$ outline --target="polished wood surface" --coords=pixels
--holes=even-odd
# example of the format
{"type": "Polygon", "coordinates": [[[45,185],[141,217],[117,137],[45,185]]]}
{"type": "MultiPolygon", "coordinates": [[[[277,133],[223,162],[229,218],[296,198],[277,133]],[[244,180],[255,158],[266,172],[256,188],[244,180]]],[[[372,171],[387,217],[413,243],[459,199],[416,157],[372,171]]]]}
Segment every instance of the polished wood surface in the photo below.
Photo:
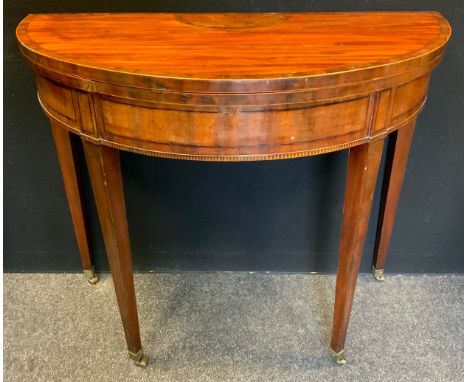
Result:
{"type": "Polygon", "coordinates": [[[297,158],[350,148],[340,248],[331,348],[338,362],[344,362],[343,351],[384,139],[391,135],[388,153],[374,263],[374,267],[382,267],[388,248],[415,121],[424,106],[432,70],[440,63],[451,32],[448,22],[437,12],[350,12],[340,13],[235,14],[64,14],[30,15],[19,24],[16,35],[26,62],[35,70],[39,102],[52,123],[75,227],[79,244],[85,243],[73,165],[68,140],[70,132],[80,136],[83,142],[129,351],[139,365],[147,364],[141,346],[119,158],[119,149],[168,158],[207,161],[243,161],[297,158]]]}
{"type": "MultiPolygon", "coordinates": [[[[366,12],[362,13],[298,13],[276,14],[57,14],[28,16],[18,27],[18,37],[26,56],[37,63],[65,74],[75,75],[92,80],[106,81],[113,72],[140,75],[139,81],[147,81],[147,88],[174,89],[173,82],[165,83],[166,79],[178,80],[182,83],[203,79],[205,83],[213,83],[212,91],[216,89],[216,82],[228,79],[289,78],[289,84],[299,83],[308,84],[301,78],[360,69],[368,71],[380,66],[395,65],[390,72],[406,68],[404,60],[421,62],[424,55],[437,56],[448,37],[449,25],[437,12],[366,12]]],[[[247,86],[249,90],[266,90],[273,84],[264,84],[261,89],[255,89],[253,83],[247,86]]],[[[239,89],[248,84],[236,83],[239,89]]],[[[110,77],[117,83],[121,77],[110,77]]]]}
{"type": "Polygon", "coordinates": [[[361,262],[361,257],[367,231],[368,224],[383,145],[383,139],[351,148],[349,154],[346,187],[342,223],[336,286],[334,315],[333,320],[331,343],[331,348],[335,353],[339,353],[344,349],[345,339],[351,311],[354,293],[361,262]]]}
{"type": "Polygon", "coordinates": [[[84,149],[93,190],[104,239],[105,245],[124,329],[128,350],[133,353],[137,353],[141,348],[141,344],[133,277],[131,252],[126,215],[122,181],[120,169],[119,151],[114,149],[84,141],[84,149]]]}
{"type": "Polygon", "coordinates": [[[54,138],[56,150],[63,179],[68,202],[72,219],[73,227],[82,263],[83,269],[91,271],[93,267],[91,256],[90,246],[83,206],[84,200],[81,185],[81,180],[75,144],[72,140],[71,134],[66,130],[56,125],[52,120],[51,128],[54,138]]]}
{"type": "Polygon", "coordinates": [[[38,91],[41,103],[47,114],[68,129],[93,142],[151,155],[181,159],[216,161],[235,161],[290,158],[318,154],[359,145],[394,130],[419,113],[424,103],[430,71],[441,59],[451,29],[445,19],[436,12],[375,12],[369,13],[233,14],[79,14],[30,15],[19,24],[17,34],[23,54],[38,75],[38,91]]]}
{"type": "Polygon", "coordinates": [[[399,196],[403,181],[412,140],[415,125],[413,123],[394,132],[389,136],[387,154],[382,191],[377,230],[375,247],[374,251],[373,266],[375,270],[379,270],[384,269],[385,261],[390,242],[390,239],[396,214],[399,196]]]}

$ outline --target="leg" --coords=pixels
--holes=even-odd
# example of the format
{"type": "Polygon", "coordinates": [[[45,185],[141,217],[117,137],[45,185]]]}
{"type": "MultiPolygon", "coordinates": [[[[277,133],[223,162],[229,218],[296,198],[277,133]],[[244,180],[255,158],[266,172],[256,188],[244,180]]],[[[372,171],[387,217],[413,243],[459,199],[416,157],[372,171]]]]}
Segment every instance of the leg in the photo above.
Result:
{"type": "Polygon", "coordinates": [[[83,141],[84,147],[99,217],[103,234],[121,317],[123,324],[128,350],[131,358],[140,366],[146,366],[148,358],[142,351],[140,336],[133,276],[131,254],[125,208],[125,203],[120,168],[119,154],[118,150],[83,141]]]}
{"type": "Polygon", "coordinates": [[[338,363],[345,363],[344,346],[352,305],[355,288],[360,266],[361,256],[366,234],[376,179],[380,162],[383,140],[379,140],[368,144],[364,144],[350,149],[348,164],[347,177],[339,254],[339,261],[337,275],[335,302],[331,343],[332,354],[338,363]]]}
{"type": "Polygon", "coordinates": [[[96,284],[99,280],[91,260],[89,242],[85,222],[83,208],[82,195],[80,187],[80,180],[78,164],[76,157],[76,150],[71,139],[71,134],[66,130],[57,125],[52,120],[51,125],[56,147],[58,157],[70,210],[75,234],[78,246],[84,273],[89,283],[96,284]]]}
{"type": "Polygon", "coordinates": [[[384,179],[382,191],[374,254],[372,272],[377,280],[384,281],[384,266],[396,213],[398,200],[403,180],[410,148],[414,129],[414,121],[410,124],[392,133],[389,137],[384,179]]]}

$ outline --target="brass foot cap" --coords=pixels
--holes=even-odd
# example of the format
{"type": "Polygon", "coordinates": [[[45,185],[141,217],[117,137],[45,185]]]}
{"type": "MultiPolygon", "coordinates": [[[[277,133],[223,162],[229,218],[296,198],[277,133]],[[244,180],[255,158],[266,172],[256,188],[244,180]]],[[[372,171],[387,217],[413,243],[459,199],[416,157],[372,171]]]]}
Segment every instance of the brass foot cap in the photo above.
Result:
{"type": "Polygon", "coordinates": [[[147,366],[149,359],[149,357],[148,356],[144,354],[142,349],[141,349],[136,353],[129,352],[129,354],[130,358],[134,361],[136,366],[144,368],[147,366]]]}
{"type": "Polygon", "coordinates": [[[383,281],[385,280],[384,273],[384,269],[375,269],[375,267],[372,267],[372,273],[374,277],[377,281],[383,281]]]}
{"type": "Polygon", "coordinates": [[[99,277],[95,271],[94,265],[91,269],[87,270],[85,268],[84,273],[84,274],[88,282],[89,283],[93,285],[98,283],[97,282],[99,281],[99,277]]]}
{"type": "Polygon", "coordinates": [[[330,352],[331,356],[337,364],[342,365],[346,364],[346,359],[344,349],[337,353],[331,349],[330,348],[330,352]]]}

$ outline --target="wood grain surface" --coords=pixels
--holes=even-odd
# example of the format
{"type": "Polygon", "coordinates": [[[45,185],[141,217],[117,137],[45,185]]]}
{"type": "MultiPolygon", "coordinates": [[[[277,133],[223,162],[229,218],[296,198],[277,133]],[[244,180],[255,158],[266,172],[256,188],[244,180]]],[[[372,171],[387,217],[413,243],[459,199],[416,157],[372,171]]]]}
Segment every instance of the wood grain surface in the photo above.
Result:
{"type": "Polygon", "coordinates": [[[342,222],[335,296],[335,302],[331,340],[331,348],[336,354],[344,349],[346,336],[350,318],[354,294],[361,261],[362,251],[364,246],[375,187],[383,146],[383,140],[379,140],[369,144],[365,144],[352,148],[349,152],[346,187],[342,222]]]}
{"type": "Polygon", "coordinates": [[[167,88],[165,78],[217,80],[271,79],[314,76],[400,63],[407,60],[417,60],[426,55],[438,52],[448,38],[450,29],[446,21],[436,12],[367,12],[360,13],[231,14],[68,14],[30,15],[18,26],[17,35],[26,56],[38,63],[61,72],[98,80],[106,80],[111,72],[133,73],[155,80],[154,87],[167,88]]]}
{"type": "Polygon", "coordinates": [[[382,150],[385,136],[392,133],[374,263],[382,268],[388,247],[415,121],[424,106],[431,73],[441,60],[451,31],[447,22],[438,12],[362,12],[356,13],[225,14],[68,14],[28,15],[17,28],[19,46],[26,60],[36,72],[38,95],[41,106],[51,120],[56,138],[63,136],[64,144],[57,147],[63,151],[67,146],[68,133],[60,134],[63,128],[82,137],[129,351],[143,358],[139,328],[118,149],[171,158],[210,161],[245,161],[292,158],[351,148],[350,152],[341,237],[331,349],[342,356],[382,150]]]}
{"type": "Polygon", "coordinates": [[[94,143],[149,155],[180,159],[211,161],[248,161],[292,158],[319,154],[356,146],[382,137],[414,120],[424,105],[431,71],[441,60],[451,30],[447,22],[438,12],[353,12],[345,13],[231,14],[44,14],[27,16],[17,27],[18,42],[26,60],[37,73],[38,96],[43,109],[54,123],[94,143]]]}

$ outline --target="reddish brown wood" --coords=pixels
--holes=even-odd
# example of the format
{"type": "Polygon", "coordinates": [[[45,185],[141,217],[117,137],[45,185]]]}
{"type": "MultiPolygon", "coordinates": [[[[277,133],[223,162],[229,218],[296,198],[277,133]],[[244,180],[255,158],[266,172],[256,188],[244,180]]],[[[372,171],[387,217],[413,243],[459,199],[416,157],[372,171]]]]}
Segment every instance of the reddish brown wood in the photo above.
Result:
{"type": "Polygon", "coordinates": [[[81,187],[81,180],[78,163],[76,155],[76,148],[69,132],[51,121],[51,127],[55,142],[57,154],[63,178],[65,189],[74,229],[82,264],[84,270],[91,270],[93,266],[90,254],[90,248],[88,235],[86,227],[83,205],[83,197],[81,187]]]}
{"type": "Polygon", "coordinates": [[[113,279],[116,294],[129,352],[136,354],[141,350],[141,344],[133,277],[131,252],[128,231],[122,182],[120,168],[119,151],[111,148],[94,144],[90,142],[84,142],[84,148],[99,217],[104,238],[105,245],[113,279]]]}
{"type": "Polygon", "coordinates": [[[141,350],[124,201],[117,149],[170,158],[209,161],[244,161],[294,158],[351,148],[340,251],[332,341],[332,348],[336,353],[343,349],[383,140],[386,136],[399,129],[388,187],[381,212],[383,217],[377,246],[376,265],[385,257],[392,226],[410,140],[408,126],[413,126],[425,103],[431,72],[440,62],[451,32],[448,22],[437,12],[348,12],[343,13],[247,14],[63,14],[29,15],[17,27],[17,39],[25,60],[36,71],[39,102],[57,130],[74,132],[84,140],[86,154],[129,349],[133,354],[141,350]]]}
{"type": "Polygon", "coordinates": [[[281,90],[296,90],[324,81],[335,84],[344,72],[354,71],[353,75],[365,80],[379,66],[378,73],[388,75],[404,72],[408,68],[426,62],[427,56],[438,57],[451,31],[447,22],[438,12],[342,12],[310,13],[279,14],[171,14],[163,13],[143,14],[52,14],[28,15],[18,27],[17,34],[23,51],[29,59],[51,70],[92,80],[156,89],[166,89],[190,92],[255,92],[281,90]],[[266,78],[274,80],[265,83],[266,78]]]}
{"type": "Polygon", "coordinates": [[[339,254],[339,261],[337,275],[335,302],[331,343],[331,349],[336,353],[341,352],[344,348],[345,341],[352,305],[354,293],[360,266],[362,251],[364,245],[375,186],[383,145],[383,140],[379,140],[372,143],[363,145],[350,149],[348,164],[347,178],[339,254]]]}
{"type": "Polygon", "coordinates": [[[180,159],[215,161],[236,161],[293,158],[349,148],[386,134],[416,117],[424,103],[430,72],[440,61],[450,34],[450,26],[438,12],[358,12],[351,13],[242,14],[78,14],[30,15],[21,22],[17,30],[18,41],[25,58],[38,74],[38,90],[41,103],[47,114],[68,129],[93,142],[145,154],[180,159]]]}
{"type": "Polygon", "coordinates": [[[414,128],[414,122],[394,132],[389,136],[385,169],[382,191],[379,215],[374,253],[373,264],[374,269],[379,270],[384,270],[385,261],[388,250],[396,213],[398,201],[403,181],[412,140],[414,128]]]}

